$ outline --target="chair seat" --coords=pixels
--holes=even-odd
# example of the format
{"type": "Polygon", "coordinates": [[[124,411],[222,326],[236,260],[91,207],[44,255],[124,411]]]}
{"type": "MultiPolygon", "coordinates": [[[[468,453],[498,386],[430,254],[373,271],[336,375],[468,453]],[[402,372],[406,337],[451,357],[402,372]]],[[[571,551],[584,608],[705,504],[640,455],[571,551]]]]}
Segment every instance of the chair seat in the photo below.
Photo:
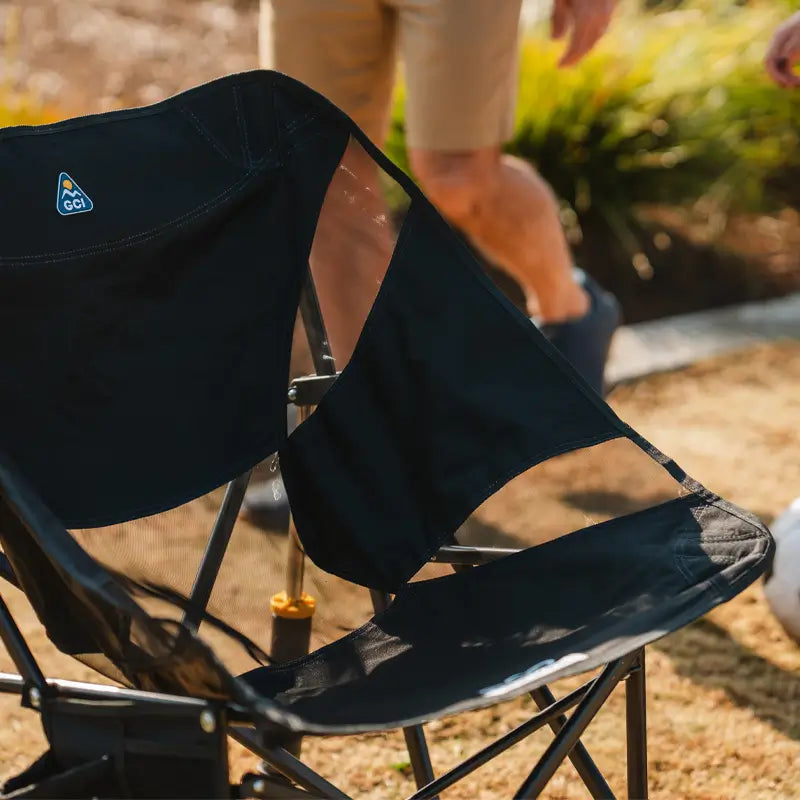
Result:
{"type": "Polygon", "coordinates": [[[695,496],[686,496],[647,510],[587,528],[474,569],[407,585],[388,608],[361,628],[303,658],[281,667],[261,667],[240,677],[259,693],[287,707],[308,725],[308,732],[354,733],[415,724],[454,712],[483,707],[527,692],[550,681],[595,668],[676,630],[739,592],[759,575],[770,552],[770,536],[756,519],[720,499],[707,504],[695,496]]]}

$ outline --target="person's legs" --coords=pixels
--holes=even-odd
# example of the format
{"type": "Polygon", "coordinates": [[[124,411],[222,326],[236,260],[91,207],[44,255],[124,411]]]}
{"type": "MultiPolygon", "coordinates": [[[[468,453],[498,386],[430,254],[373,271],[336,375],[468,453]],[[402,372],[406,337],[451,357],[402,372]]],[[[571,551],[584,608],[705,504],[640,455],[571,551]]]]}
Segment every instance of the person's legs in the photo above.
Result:
{"type": "MultiPolygon", "coordinates": [[[[288,74],[324,95],[349,115],[378,147],[382,145],[388,126],[396,56],[396,12],[379,0],[262,0],[259,38],[262,66],[288,74]]],[[[388,217],[378,185],[378,168],[360,146],[349,147],[329,189],[318,222],[311,257],[311,265],[333,353],[339,370],[349,359],[391,255],[393,236],[389,224],[376,224],[374,220],[388,217]],[[362,207],[354,214],[353,199],[357,197],[362,207]]]]}
{"type": "Polygon", "coordinates": [[[603,390],[602,369],[619,313],[615,300],[576,270],[559,219],[557,203],[549,187],[529,164],[501,153],[501,144],[512,136],[517,83],[517,53],[520,1],[516,0],[495,4],[477,0],[394,0],[400,11],[400,37],[407,82],[407,137],[411,166],[422,188],[437,207],[485,255],[519,282],[526,295],[529,314],[538,320],[549,337],[598,392],[603,390]]]}
{"type": "Polygon", "coordinates": [[[526,295],[529,314],[536,316],[544,323],[557,322],[581,316],[589,309],[588,296],[574,278],[571,255],[559,220],[557,203],[549,187],[528,163],[501,153],[498,146],[490,146],[467,152],[456,153],[414,148],[410,153],[411,164],[416,176],[429,198],[454,225],[465,233],[488,258],[518,281],[526,295]]]}
{"type": "MultiPolygon", "coordinates": [[[[261,0],[259,42],[261,66],[287,74],[321,93],[345,111],[377,145],[382,144],[388,125],[396,55],[396,12],[377,0],[261,0]]],[[[337,369],[341,369],[349,359],[391,255],[393,237],[388,225],[374,222],[387,217],[378,185],[377,167],[360,146],[350,146],[334,176],[321,209],[310,259],[312,271],[337,369]],[[353,213],[356,197],[361,205],[360,213],[353,213]]],[[[289,516],[288,502],[279,472],[272,472],[265,482],[254,483],[245,496],[243,511],[250,520],[267,529],[286,530],[289,516]]]]}

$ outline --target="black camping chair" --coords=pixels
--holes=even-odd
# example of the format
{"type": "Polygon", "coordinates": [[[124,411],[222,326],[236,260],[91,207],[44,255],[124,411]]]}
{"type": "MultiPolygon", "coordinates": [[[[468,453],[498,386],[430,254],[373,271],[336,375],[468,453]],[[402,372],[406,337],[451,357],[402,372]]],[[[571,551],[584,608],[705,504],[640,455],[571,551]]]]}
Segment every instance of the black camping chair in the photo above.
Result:
{"type": "Polygon", "coordinates": [[[297,758],[297,738],[405,728],[419,788],[412,798],[431,798],[528,735],[548,724],[557,734],[517,791],[517,797],[536,797],[568,756],[595,798],[612,793],[578,739],[615,687],[626,681],[630,797],[647,796],[643,647],[736,595],[766,569],[774,545],[762,523],[703,488],[620,420],[486,277],[466,248],[409,180],[376,151],[349,119],[319,95],[280,74],[257,72],[222,79],[147,108],[0,132],[0,179],[15,191],[4,200],[0,266],[0,525],[4,578],[22,589],[56,647],[117,680],[118,687],[46,678],[5,604],[0,602],[0,633],[20,675],[0,675],[0,687],[40,714],[50,749],[4,788],[5,797],[344,797],[343,793],[297,758]],[[294,648],[302,651],[307,628],[300,569],[305,552],[320,569],[371,590],[377,612],[364,626],[289,663],[262,650],[233,618],[211,612],[208,606],[251,468],[277,451],[293,514],[290,580],[281,618],[296,620],[294,648]],[[663,467],[682,489],[678,498],[520,550],[460,546],[454,534],[471,512],[511,478],[559,454],[625,439],[663,467]],[[393,255],[350,362],[338,374],[327,349],[307,264],[319,216],[348,149],[361,148],[409,200],[393,255]],[[205,555],[188,592],[90,554],[79,533],[171,510],[228,483],[205,555]],[[527,694],[542,708],[531,719],[434,779],[420,726],[433,719],[527,694]],[[285,436],[289,354],[300,296],[319,375],[292,383],[289,399],[304,408],[302,425],[285,436]],[[271,769],[231,787],[225,745],[229,735],[263,758],[271,769]],[[546,683],[598,669],[585,684],[556,701],[546,683]],[[229,644],[262,664],[237,676],[226,659],[229,644]],[[457,568],[440,578],[410,581],[431,559],[457,568]]]}

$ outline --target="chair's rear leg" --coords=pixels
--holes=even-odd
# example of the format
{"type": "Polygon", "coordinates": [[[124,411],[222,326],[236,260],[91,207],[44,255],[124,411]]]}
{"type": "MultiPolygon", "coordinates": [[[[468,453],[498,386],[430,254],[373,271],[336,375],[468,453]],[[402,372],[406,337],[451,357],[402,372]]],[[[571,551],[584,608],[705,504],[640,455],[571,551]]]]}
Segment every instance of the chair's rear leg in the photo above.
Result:
{"type": "Polygon", "coordinates": [[[646,800],[648,796],[647,747],[646,722],[646,695],[645,652],[643,648],[639,653],[635,664],[626,682],[626,726],[627,748],[627,787],[629,800],[646,800]]]}
{"type": "MultiPolygon", "coordinates": [[[[569,758],[594,800],[605,800],[613,796],[613,792],[583,744],[579,740],[575,746],[569,754],[569,758]]],[[[556,698],[546,686],[531,691],[531,696],[540,710],[543,710],[556,702],[556,698]]],[[[557,735],[568,721],[566,715],[562,715],[550,722],[550,727],[557,735]]]]}
{"type": "MultiPolygon", "coordinates": [[[[428,748],[423,729],[421,725],[404,728],[403,731],[416,784],[419,789],[433,781],[435,777],[433,770],[428,748]]],[[[390,595],[374,590],[370,590],[373,607],[376,613],[385,609],[391,601],[390,595]]]]}

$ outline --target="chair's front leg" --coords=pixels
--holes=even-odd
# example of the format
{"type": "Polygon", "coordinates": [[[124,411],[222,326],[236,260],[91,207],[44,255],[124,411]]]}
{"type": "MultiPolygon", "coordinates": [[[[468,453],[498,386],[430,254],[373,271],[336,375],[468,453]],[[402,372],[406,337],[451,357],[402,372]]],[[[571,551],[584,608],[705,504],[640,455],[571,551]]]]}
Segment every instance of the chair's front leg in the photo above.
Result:
{"type": "Polygon", "coordinates": [[[646,728],[646,688],[645,665],[645,651],[643,647],[626,681],[626,727],[627,749],[627,787],[629,800],[645,800],[648,796],[647,741],[646,728]]]}

